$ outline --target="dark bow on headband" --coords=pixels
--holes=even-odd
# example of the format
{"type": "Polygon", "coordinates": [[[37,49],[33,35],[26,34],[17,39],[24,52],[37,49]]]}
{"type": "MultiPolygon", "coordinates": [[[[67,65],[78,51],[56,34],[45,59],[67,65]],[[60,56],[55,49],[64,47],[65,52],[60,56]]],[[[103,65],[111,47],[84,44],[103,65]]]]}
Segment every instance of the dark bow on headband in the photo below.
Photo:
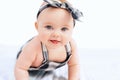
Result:
{"type": "Polygon", "coordinates": [[[73,8],[67,1],[63,2],[62,2],[58,0],[44,0],[47,4],[42,6],[39,10],[37,15],[37,19],[41,11],[48,7],[54,7],[59,8],[63,8],[69,11],[74,19],[79,21],[79,18],[83,16],[83,13],[81,12],[77,9],[73,8]]]}

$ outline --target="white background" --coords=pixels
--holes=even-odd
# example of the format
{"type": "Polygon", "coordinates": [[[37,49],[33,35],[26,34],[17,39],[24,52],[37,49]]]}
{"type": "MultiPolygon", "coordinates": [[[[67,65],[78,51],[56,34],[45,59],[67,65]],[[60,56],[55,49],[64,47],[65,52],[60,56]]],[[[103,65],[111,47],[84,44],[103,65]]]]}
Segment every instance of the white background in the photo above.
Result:
{"type": "MultiPolygon", "coordinates": [[[[78,43],[80,48],[109,48],[120,49],[120,11],[119,6],[120,8],[119,1],[120,0],[70,0],[70,1],[75,7],[79,9],[83,12],[84,16],[82,19],[83,22],[77,22],[77,24],[75,28],[73,36],[78,43]]],[[[15,45],[20,45],[24,43],[27,40],[36,34],[36,31],[34,27],[34,23],[36,19],[36,15],[42,0],[0,0],[0,44],[15,45]]]]}

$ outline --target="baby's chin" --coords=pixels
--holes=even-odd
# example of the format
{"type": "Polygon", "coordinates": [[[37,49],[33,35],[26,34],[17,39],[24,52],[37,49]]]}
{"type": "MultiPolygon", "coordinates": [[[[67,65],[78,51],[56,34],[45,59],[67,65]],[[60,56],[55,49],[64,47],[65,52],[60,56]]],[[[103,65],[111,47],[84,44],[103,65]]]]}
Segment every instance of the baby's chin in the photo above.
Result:
{"type": "Polygon", "coordinates": [[[64,46],[65,45],[59,42],[50,42],[46,44],[46,47],[50,49],[55,49],[60,48],[64,46]]]}

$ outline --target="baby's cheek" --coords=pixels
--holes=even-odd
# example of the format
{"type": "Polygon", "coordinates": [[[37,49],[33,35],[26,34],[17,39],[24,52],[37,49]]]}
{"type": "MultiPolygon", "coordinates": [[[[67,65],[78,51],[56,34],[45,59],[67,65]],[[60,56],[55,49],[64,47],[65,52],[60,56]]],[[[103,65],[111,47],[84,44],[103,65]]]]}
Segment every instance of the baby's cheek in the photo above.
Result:
{"type": "Polygon", "coordinates": [[[40,39],[43,41],[48,39],[48,34],[39,34],[40,39]]]}
{"type": "Polygon", "coordinates": [[[65,44],[69,42],[71,40],[71,36],[69,35],[64,36],[64,40],[63,38],[65,44]]]}

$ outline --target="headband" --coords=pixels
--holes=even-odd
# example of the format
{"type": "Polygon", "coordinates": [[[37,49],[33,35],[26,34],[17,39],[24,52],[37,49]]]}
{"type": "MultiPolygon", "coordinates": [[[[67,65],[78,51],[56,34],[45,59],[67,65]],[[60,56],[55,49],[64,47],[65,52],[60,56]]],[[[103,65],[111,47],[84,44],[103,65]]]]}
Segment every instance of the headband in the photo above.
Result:
{"type": "Polygon", "coordinates": [[[43,5],[42,5],[39,10],[37,14],[37,19],[42,10],[46,9],[44,8],[53,7],[66,9],[69,13],[70,12],[73,18],[74,19],[80,21],[79,18],[83,16],[83,13],[79,11],[79,10],[72,7],[71,4],[66,1],[64,2],[62,2],[58,0],[44,0],[44,2],[48,3],[43,5]]]}

